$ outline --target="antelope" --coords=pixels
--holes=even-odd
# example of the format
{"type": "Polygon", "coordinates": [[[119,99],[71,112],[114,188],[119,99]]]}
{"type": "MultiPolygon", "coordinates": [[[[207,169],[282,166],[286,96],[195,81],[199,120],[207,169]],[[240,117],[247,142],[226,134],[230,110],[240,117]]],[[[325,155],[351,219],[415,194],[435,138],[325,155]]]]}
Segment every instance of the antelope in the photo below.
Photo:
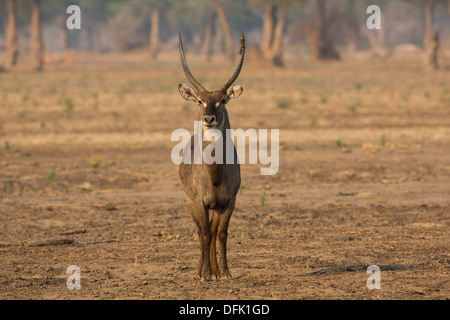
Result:
{"type": "MultiPolygon", "coordinates": [[[[213,279],[231,279],[227,261],[227,242],[229,222],[235,206],[236,196],[241,184],[240,168],[234,143],[231,150],[234,154],[234,161],[231,165],[225,161],[228,148],[223,144],[223,161],[210,164],[203,162],[197,165],[194,161],[182,162],[179,167],[179,174],[184,189],[187,206],[194,221],[197,226],[200,243],[200,257],[197,274],[204,283],[213,279]],[[219,241],[220,265],[217,260],[216,243],[217,237],[219,241]]],[[[238,77],[243,65],[245,49],[245,39],[242,32],[240,43],[240,55],[239,62],[232,76],[217,90],[209,91],[199,82],[192,75],[185,57],[182,43],[181,34],[179,34],[179,47],[182,67],[187,78],[192,85],[194,89],[185,84],[179,84],[178,89],[181,97],[188,101],[193,101],[199,105],[199,112],[198,119],[201,123],[201,129],[206,131],[213,129],[218,130],[222,133],[222,137],[228,137],[225,132],[230,128],[230,124],[227,110],[225,106],[231,99],[238,98],[244,90],[240,85],[231,86],[238,77]]],[[[186,146],[185,153],[189,147],[192,161],[196,152],[194,140],[198,138],[198,133],[191,136],[191,143],[186,146]]],[[[199,147],[203,150],[212,142],[202,141],[199,147]]]]}

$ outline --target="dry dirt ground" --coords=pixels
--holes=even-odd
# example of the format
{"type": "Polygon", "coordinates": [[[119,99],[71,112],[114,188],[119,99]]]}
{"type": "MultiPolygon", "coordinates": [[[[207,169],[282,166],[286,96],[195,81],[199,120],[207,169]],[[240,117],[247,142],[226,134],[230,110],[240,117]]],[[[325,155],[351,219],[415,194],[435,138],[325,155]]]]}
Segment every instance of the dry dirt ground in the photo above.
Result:
{"type": "MultiPolygon", "coordinates": [[[[424,73],[419,59],[390,59],[383,61],[353,61],[314,63],[306,60],[290,61],[285,70],[245,66],[237,83],[244,87],[243,95],[228,105],[232,128],[280,129],[279,172],[272,176],[260,176],[259,165],[242,165],[242,185],[229,229],[228,258],[233,279],[202,283],[195,277],[199,253],[197,231],[186,207],[176,165],[171,162],[171,132],[179,127],[192,130],[198,106],[186,102],[178,95],[177,84],[186,81],[175,53],[159,63],[149,63],[130,55],[76,61],[70,65],[50,65],[40,74],[20,70],[0,76],[0,299],[448,299],[450,295],[449,275],[450,211],[450,85],[448,73],[424,73]],[[381,289],[368,290],[367,265],[380,265],[381,289]],[[81,270],[81,289],[68,290],[66,283],[69,275],[66,271],[73,264],[81,270]]],[[[230,74],[234,67],[213,62],[209,69],[191,56],[191,69],[208,88],[220,85],[230,74]]]]}

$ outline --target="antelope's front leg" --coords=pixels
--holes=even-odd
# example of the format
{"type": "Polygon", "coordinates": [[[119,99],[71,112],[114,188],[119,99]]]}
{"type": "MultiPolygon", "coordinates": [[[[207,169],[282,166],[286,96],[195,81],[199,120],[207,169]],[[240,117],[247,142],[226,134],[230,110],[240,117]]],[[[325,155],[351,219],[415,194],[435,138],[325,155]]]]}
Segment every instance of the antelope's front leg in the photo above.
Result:
{"type": "Polygon", "coordinates": [[[216,244],[217,235],[218,227],[220,219],[220,215],[218,212],[214,211],[212,216],[211,223],[211,230],[212,234],[210,248],[211,271],[213,279],[214,278],[218,280],[220,275],[217,261],[216,244]]]}
{"type": "Polygon", "coordinates": [[[207,282],[212,280],[211,277],[211,271],[210,252],[212,235],[209,226],[208,228],[202,229],[202,252],[201,257],[203,258],[201,272],[201,281],[203,282],[207,282]]]}
{"type": "Polygon", "coordinates": [[[201,279],[202,278],[203,266],[203,262],[204,258],[203,257],[204,253],[203,248],[203,242],[201,229],[202,228],[198,227],[198,234],[200,245],[200,255],[197,272],[197,276],[201,279]]]}
{"type": "Polygon", "coordinates": [[[211,258],[210,252],[211,248],[212,234],[208,217],[209,213],[208,208],[204,207],[200,216],[199,221],[201,232],[200,236],[201,246],[202,253],[201,254],[202,261],[201,276],[201,281],[206,282],[211,280],[211,265],[210,256],[211,258]]]}
{"type": "Polygon", "coordinates": [[[198,275],[202,281],[210,281],[211,279],[210,247],[211,237],[212,239],[210,227],[208,219],[208,211],[205,207],[197,205],[194,201],[187,199],[187,205],[191,214],[193,219],[197,226],[200,245],[200,256],[198,268],[198,275]]]}
{"type": "Polygon", "coordinates": [[[235,203],[235,198],[230,203],[227,209],[220,215],[220,219],[218,229],[219,246],[220,252],[221,261],[220,268],[220,279],[226,278],[227,279],[231,279],[232,277],[229,271],[227,261],[227,248],[226,250],[227,245],[228,229],[230,219],[234,209],[235,203]]]}

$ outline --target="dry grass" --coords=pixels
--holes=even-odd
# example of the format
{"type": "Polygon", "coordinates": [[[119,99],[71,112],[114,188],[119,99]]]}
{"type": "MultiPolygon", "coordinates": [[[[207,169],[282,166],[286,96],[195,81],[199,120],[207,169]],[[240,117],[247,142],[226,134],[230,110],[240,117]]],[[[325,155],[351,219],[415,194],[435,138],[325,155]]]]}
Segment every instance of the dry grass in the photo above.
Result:
{"type": "MultiPolygon", "coordinates": [[[[186,82],[175,53],[162,57],[161,63],[146,63],[143,55],[90,57],[83,54],[72,66],[50,65],[40,74],[23,71],[2,74],[0,78],[0,217],[1,224],[0,245],[0,298],[107,298],[194,299],[204,298],[279,299],[448,299],[448,268],[450,168],[448,163],[450,139],[450,107],[448,73],[424,73],[419,59],[372,61],[345,61],[337,63],[290,62],[286,69],[270,69],[245,66],[237,83],[245,87],[242,96],[228,105],[232,128],[280,129],[280,170],[276,176],[260,176],[258,166],[242,165],[242,187],[238,196],[237,209],[230,222],[229,261],[234,280],[204,285],[193,279],[198,255],[197,233],[186,208],[176,166],[170,162],[171,132],[179,127],[191,130],[198,113],[196,104],[186,105],[177,92],[177,83],[186,82]],[[365,264],[422,266],[427,268],[382,273],[382,290],[370,291],[365,287],[366,273],[336,273],[310,277],[301,276],[318,270],[365,264]],[[70,233],[74,245],[36,248],[17,247],[16,243],[59,238],[70,233]],[[81,267],[83,290],[70,291],[65,287],[66,269],[72,263],[81,267]]],[[[203,67],[198,57],[191,57],[191,70],[210,89],[221,84],[235,67],[216,62],[203,67]]]]}

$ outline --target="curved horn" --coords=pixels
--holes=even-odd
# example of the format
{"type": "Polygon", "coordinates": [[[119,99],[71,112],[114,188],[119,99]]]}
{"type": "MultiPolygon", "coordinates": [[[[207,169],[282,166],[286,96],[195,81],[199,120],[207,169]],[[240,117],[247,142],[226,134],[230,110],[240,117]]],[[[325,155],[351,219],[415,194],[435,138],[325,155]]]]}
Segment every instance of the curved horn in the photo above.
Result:
{"type": "Polygon", "coordinates": [[[181,35],[179,32],[179,46],[181,61],[184,72],[187,78],[197,91],[197,92],[206,91],[206,90],[193,76],[189,69],[188,64],[185,57],[182,42],[181,35]]]}
{"type": "Polygon", "coordinates": [[[243,32],[241,33],[240,46],[240,59],[237,67],[230,79],[222,85],[222,87],[218,90],[224,93],[228,90],[228,89],[238,77],[243,65],[244,60],[245,48],[245,40],[243,32]]]}

